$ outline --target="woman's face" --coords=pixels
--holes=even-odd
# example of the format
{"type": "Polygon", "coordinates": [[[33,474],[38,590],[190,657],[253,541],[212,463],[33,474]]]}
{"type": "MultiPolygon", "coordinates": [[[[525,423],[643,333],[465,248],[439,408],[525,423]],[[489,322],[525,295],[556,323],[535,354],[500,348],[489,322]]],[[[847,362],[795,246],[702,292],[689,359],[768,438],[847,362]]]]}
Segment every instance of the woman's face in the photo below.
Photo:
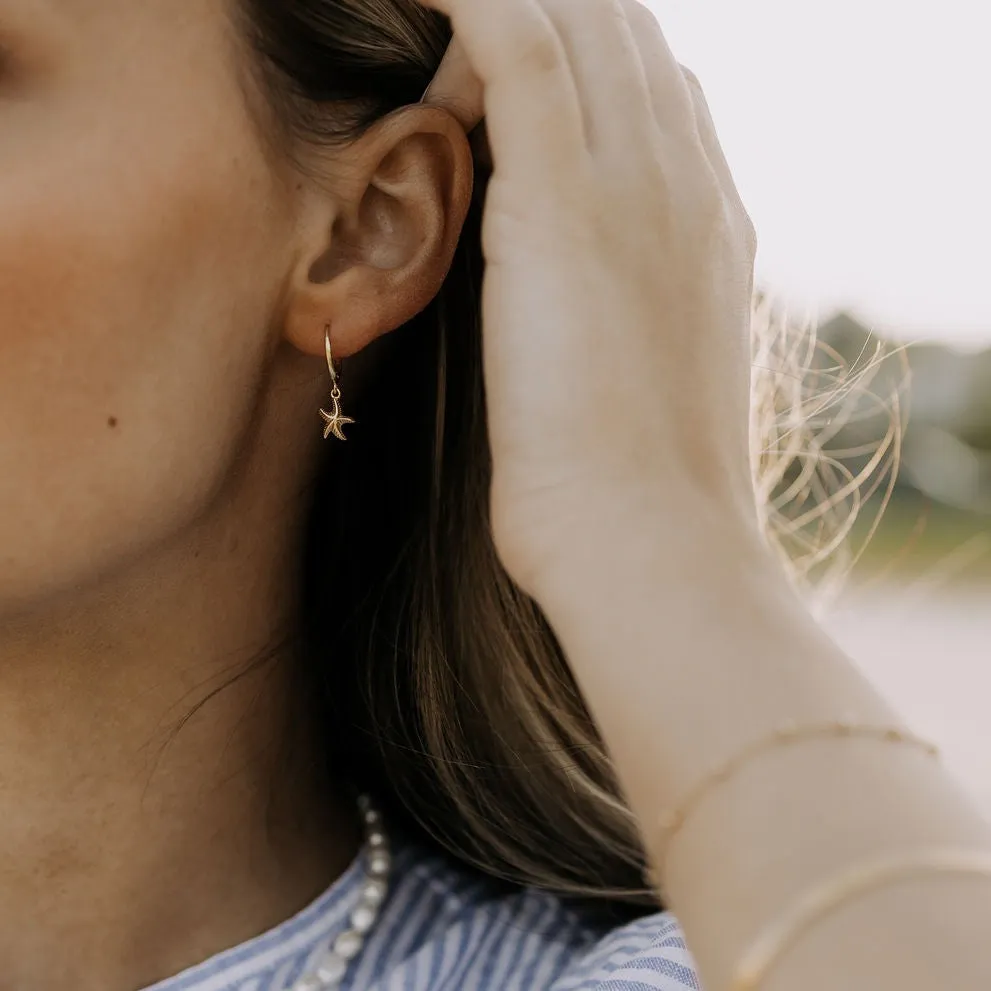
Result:
{"type": "Polygon", "coordinates": [[[294,180],[268,153],[246,99],[233,30],[221,0],[0,0],[0,617],[120,567],[203,512],[243,445],[260,392],[260,378],[279,336],[273,331],[291,262],[294,180]]]}

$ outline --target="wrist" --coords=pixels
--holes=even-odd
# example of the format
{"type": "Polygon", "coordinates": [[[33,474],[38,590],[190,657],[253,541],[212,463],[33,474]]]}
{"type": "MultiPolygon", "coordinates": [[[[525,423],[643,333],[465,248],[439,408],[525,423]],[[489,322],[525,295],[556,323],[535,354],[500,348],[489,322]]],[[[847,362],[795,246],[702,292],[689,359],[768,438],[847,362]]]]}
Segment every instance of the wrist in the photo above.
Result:
{"type": "Polygon", "coordinates": [[[554,629],[631,800],[647,821],[655,821],[674,796],[684,795],[716,766],[787,720],[806,725],[857,714],[866,721],[890,719],[890,713],[867,682],[815,622],[789,584],[778,562],[757,534],[741,534],[740,529],[684,526],[653,529],[645,524],[634,541],[627,532],[621,541],[589,540],[551,580],[545,580],[538,600],[554,629]]]}
{"type": "Polygon", "coordinates": [[[633,606],[638,595],[649,596],[657,609],[666,601],[699,599],[710,602],[719,594],[745,598],[758,589],[763,599],[771,589],[793,598],[786,574],[755,523],[727,513],[712,513],[704,519],[696,506],[691,512],[668,512],[651,516],[605,511],[594,516],[596,522],[581,529],[581,536],[568,543],[535,577],[532,594],[548,614],[600,612],[608,606],[633,606]]]}

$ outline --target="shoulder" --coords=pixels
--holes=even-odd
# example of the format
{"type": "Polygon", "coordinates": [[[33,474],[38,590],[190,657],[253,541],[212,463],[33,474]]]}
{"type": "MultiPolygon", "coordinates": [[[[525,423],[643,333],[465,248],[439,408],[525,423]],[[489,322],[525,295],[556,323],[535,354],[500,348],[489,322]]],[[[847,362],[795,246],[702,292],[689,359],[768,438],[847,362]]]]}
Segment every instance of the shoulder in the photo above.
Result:
{"type": "Polygon", "coordinates": [[[442,857],[421,852],[403,863],[388,915],[397,925],[384,918],[377,953],[385,988],[412,987],[432,991],[683,991],[700,989],[678,924],[671,916],[661,912],[609,930],[592,924],[556,896],[533,888],[498,889],[442,857]]]}
{"type": "Polygon", "coordinates": [[[567,970],[552,986],[551,991],[686,991],[702,991],[678,922],[667,913],[658,913],[606,932],[574,958],[567,970]]]}

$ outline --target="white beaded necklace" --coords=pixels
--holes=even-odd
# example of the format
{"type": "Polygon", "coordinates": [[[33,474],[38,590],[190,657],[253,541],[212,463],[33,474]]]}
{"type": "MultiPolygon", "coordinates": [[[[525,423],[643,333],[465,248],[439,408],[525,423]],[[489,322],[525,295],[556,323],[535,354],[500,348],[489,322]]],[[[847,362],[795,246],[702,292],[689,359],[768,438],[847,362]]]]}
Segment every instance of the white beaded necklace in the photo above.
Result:
{"type": "Polygon", "coordinates": [[[301,977],[286,991],[337,991],[351,962],[359,953],[367,935],[374,925],[387,892],[391,859],[388,841],[380,814],[366,794],[358,797],[358,804],[363,820],[366,854],[366,874],[357,903],[350,913],[350,927],[339,935],[317,963],[314,969],[301,977]]]}

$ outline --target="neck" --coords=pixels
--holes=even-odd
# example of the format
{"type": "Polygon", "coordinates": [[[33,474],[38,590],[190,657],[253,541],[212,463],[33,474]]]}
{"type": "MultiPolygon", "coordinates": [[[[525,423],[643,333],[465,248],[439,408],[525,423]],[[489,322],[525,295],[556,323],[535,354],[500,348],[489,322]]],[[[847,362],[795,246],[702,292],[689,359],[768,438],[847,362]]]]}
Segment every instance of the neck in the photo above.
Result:
{"type": "Polygon", "coordinates": [[[99,586],[0,623],[0,775],[4,812],[0,819],[0,958],[5,962],[1,988],[131,991],[170,976],[287,918],[318,894],[353,859],[361,839],[357,815],[303,759],[285,773],[291,649],[273,649],[293,614],[291,550],[270,537],[238,542],[234,533],[285,532],[280,526],[254,527],[232,507],[99,586]]]}

